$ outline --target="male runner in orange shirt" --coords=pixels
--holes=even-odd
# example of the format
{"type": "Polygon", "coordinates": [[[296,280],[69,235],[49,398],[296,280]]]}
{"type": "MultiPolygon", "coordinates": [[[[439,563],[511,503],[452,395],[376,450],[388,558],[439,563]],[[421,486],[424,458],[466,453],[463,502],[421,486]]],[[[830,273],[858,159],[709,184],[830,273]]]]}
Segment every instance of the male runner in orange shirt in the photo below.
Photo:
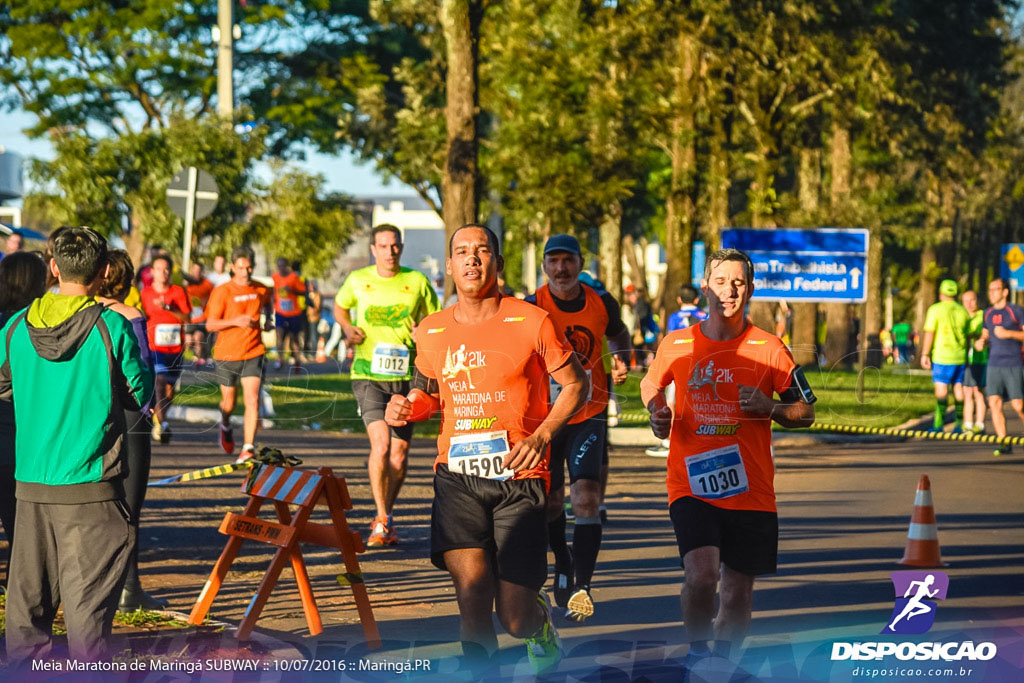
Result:
{"type": "Polygon", "coordinates": [[[300,275],[294,271],[286,258],[280,256],[276,262],[277,272],[273,273],[276,338],[279,355],[274,368],[279,368],[283,365],[287,348],[291,350],[292,355],[293,371],[298,371],[301,367],[302,352],[300,338],[305,319],[305,307],[299,305],[299,294],[306,294],[306,285],[300,275]]]}
{"type": "Polygon", "coordinates": [[[208,304],[206,325],[209,332],[218,332],[213,354],[222,395],[221,404],[220,444],[226,453],[233,454],[234,440],[230,419],[237,399],[237,384],[242,384],[244,408],[243,447],[236,462],[243,462],[255,453],[254,443],[259,421],[258,408],[259,394],[265,363],[265,348],[262,342],[260,319],[261,312],[267,317],[263,330],[272,329],[272,298],[268,288],[251,279],[254,259],[253,251],[247,246],[235,247],[231,255],[233,276],[231,280],[214,288],[208,304]]]}
{"type": "Polygon", "coordinates": [[[425,417],[433,406],[444,412],[435,468],[430,555],[434,565],[451,573],[461,616],[460,634],[465,655],[472,661],[486,660],[498,647],[492,621],[492,605],[507,633],[527,640],[529,659],[538,672],[552,669],[561,657],[557,634],[550,620],[550,607],[540,590],[546,579],[546,497],[548,452],[553,437],[583,404],[589,387],[581,365],[546,311],[498,292],[497,275],[504,266],[494,233],[482,226],[467,225],[453,233],[445,271],[455,280],[458,303],[423,319],[416,331],[417,353],[412,391],[408,397],[393,395],[386,409],[385,421],[396,427],[425,417]],[[564,388],[549,409],[549,375],[564,388]]]}
{"type": "MultiPolygon", "coordinates": [[[[572,346],[592,385],[587,401],[551,444],[551,486],[548,498],[549,542],[555,557],[554,595],[556,604],[567,609],[566,618],[580,624],[596,611],[589,591],[602,540],[602,521],[600,516],[602,460],[606,451],[607,411],[610,376],[617,385],[626,380],[631,348],[630,335],[622,320],[618,304],[607,291],[601,294],[580,282],[583,260],[579,242],[569,234],[550,236],[544,247],[543,268],[549,280],[528,301],[546,310],[572,346]],[[566,516],[563,504],[566,466],[569,472],[572,504],[575,520],[571,552],[566,541],[566,516]],[[602,343],[607,336],[610,348],[618,352],[611,374],[605,373],[602,343]]],[[[561,388],[552,383],[552,399],[561,388]]]]}
{"type": "Polygon", "coordinates": [[[745,253],[732,249],[721,249],[707,259],[702,286],[709,305],[709,318],[696,325],[670,333],[662,342],[641,386],[641,397],[650,412],[655,437],[670,439],[667,480],[671,516],[686,577],[680,600],[690,643],[690,663],[707,654],[714,620],[715,655],[728,657],[733,644],[739,648],[750,624],[754,577],[776,572],[778,532],[771,439],[771,420],[787,427],[809,427],[813,422],[815,397],[789,351],[778,337],[752,326],[743,312],[753,293],[753,265],[745,253]],[[664,389],[674,381],[677,390],[674,411],[665,402],[664,389]],[[715,616],[716,589],[721,603],[715,616]]]}
{"type": "Polygon", "coordinates": [[[194,356],[193,364],[198,367],[205,365],[206,309],[210,296],[215,285],[205,275],[204,266],[200,261],[191,263],[189,275],[183,278],[187,281],[186,289],[192,307],[189,322],[185,327],[186,348],[192,348],[194,356]]]}

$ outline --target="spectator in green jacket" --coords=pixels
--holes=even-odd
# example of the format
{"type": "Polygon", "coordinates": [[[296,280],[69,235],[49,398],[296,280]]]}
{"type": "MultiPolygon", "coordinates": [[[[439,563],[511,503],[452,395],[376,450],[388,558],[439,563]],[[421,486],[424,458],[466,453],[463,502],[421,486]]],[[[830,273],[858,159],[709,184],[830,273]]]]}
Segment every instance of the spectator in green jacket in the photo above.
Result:
{"type": "Polygon", "coordinates": [[[63,606],[70,658],[93,662],[107,656],[106,645],[131,552],[130,519],[122,481],[126,473],[122,444],[125,434],[125,409],[137,410],[150,398],[154,376],[141,359],[139,345],[126,318],[98,304],[94,297],[103,280],[107,248],[104,238],[87,227],[61,227],[52,235],[49,268],[59,283],[59,293],[47,293],[8,322],[0,334],[0,398],[14,401],[16,429],[16,527],[6,608],[6,635],[8,659],[15,668],[28,667],[31,661],[50,657],[52,625],[59,604],[63,606]]]}

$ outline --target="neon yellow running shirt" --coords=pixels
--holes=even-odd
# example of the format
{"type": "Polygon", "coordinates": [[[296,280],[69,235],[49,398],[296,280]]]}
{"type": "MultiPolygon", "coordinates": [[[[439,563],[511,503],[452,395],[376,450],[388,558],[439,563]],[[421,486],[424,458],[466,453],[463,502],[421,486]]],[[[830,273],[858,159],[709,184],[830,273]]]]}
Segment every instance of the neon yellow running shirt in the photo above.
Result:
{"type": "Polygon", "coordinates": [[[411,379],[411,372],[415,358],[412,332],[414,325],[428,315],[440,310],[438,299],[427,278],[420,272],[404,267],[394,276],[387,278],[378,275],[375,264],[352,272],[337,293],[336,304],[347,310],[355,309],[353,324],[363,330],[367,338],[355,348],[351,378],[383,381],[398,381],[411,379]]]}
{"type": "MultiPolygon", "coordinates": [[[[933,363],[952,365],[965,364],[966,358],[967,333],[970,318],[965,308],[955,301],[941,301],[934,304],[927,311],[924,332],[934,332],[934,339],[931,351],[931,359],[933,363]]],[[[923,351],[928,354],[928,348],[923,351]]]]}

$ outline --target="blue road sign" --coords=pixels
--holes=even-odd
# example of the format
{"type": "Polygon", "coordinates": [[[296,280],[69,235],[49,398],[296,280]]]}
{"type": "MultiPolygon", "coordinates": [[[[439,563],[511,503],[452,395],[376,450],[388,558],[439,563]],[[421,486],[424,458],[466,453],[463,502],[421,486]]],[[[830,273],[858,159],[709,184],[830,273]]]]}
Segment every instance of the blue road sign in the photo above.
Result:
{"type": "Polygon", "coordinates": [[[1009,288],[1015,290],[1024,288],[1024,244],[1014,243],[1002,245],[1000,267],[1000,276],[1006,281],[1009,288]]]}
{"type": "Polygon", "coordinates": [[[692,256],[692,284],[699,289],[703,276],[703,272],[705,265],[705,243],[702,241],[695,241],[693,245],[692,256]]]}
{"type": "Polygon", "coordinates": [[[859,303],[866,301],[866,284],[869,231],[865,229],[835,229],[831,228],[805,229],[776,228],[772,229],[730,229],[722,231],[722,246],[735,248],[747,253],[753,262],[755,271],[753,300],[769,301],[859,303]]]}

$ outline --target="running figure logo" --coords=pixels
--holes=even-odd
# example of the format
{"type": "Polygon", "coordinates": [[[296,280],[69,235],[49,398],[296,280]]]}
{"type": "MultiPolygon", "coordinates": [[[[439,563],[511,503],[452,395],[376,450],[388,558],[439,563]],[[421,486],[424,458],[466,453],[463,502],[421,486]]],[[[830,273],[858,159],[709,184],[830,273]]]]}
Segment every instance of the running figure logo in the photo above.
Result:
{"type": "Polygon", "coordinates": [[[717,391],[717,385],[715,381],[715,369],[713,360],[709,360],[703,370],[699,363],[694,367],[693,373],[686,387],[691,391],[695,391],[705,386],[711,386],[715,399],[720,400],[717,391]]]}
{"type": "Polygon", "coordinates": [[[890,574],[896,596],[895,605],[889,623],[880,633],[885,634],[919,634],[927,632],[934,623],[936,608],[935,599],[942,600],[946,599],[949,581],[948,576],[940,571],[909,571],[890,574]]]}
{"type": "Polygon", "coordinates": [[[459,348],[453,353],[449,347],[446,351],[445,361],[442,370],[442,375],[445,380],[450,381],[455,379],[460,372],[465,372],[468,385],[470,389],[475,389],[471,376],[471,371],[479,368],[484,367],[483,358],[481,352],[467,352],[465,344],[461,344],[459,348]],[[473,365],[474,359],[478,364],[473,365]]]}

